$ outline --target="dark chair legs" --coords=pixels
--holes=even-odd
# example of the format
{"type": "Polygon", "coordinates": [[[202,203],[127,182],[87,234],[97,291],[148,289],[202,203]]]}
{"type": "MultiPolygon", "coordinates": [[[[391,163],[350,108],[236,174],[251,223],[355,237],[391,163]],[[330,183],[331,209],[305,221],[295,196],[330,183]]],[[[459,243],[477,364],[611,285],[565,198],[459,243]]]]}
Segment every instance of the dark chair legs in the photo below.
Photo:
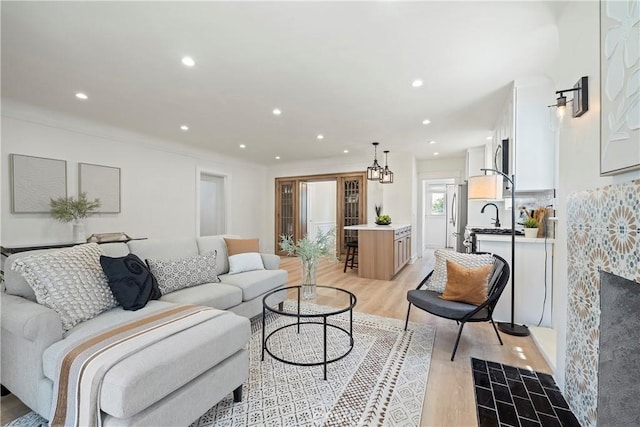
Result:
{"type": "Polygon", "coordinates": [[[465,323],[463,322],[462,322],[459,329],[454,347],[451,358],[450,360],[453,361],[458,347],[459,342],[462,332],[465,323]]]}
{"type": "Polygon", "coordinates": [[[500,343],[500,345],[503,345],[503,341],[501,339],[500,335],[494,322],[492,318],[490,320],[496,334],[500,343]]]}
{"type": "Polygon", "coordinates": [[[241,385],[233,391],[233,401],[237,403],[242,401],[242,390],[243,386],[241,385]]]}
{"type": "Polygon", "coordinates": [[[357,257],[358,251],[357,242],[350,242],[346,244],[347,250],[343,272],[346,273],[347,267],[353,269],[355,264],[356,267],[358,263],[355,263],[356,255],[357,257]]]}
{"type": "Polygon", "coordinates": [[[405,324],[404,330],[406,331],[407,329],[409,317],[411,306],[413,304],[409,303],[407,313],[405,324]]]}

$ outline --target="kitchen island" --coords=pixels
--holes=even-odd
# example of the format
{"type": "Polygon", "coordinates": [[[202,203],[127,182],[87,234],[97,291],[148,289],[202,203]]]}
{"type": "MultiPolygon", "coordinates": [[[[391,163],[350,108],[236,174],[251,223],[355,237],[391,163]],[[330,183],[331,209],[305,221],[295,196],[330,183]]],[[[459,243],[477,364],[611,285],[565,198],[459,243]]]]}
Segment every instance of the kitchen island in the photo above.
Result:
{"type": "Polygon", "coordinates": [[[391,280],[407,263],[411,258],[411,224],[375,225],[361,224],[352,226],[345,226],[344,230],[356,230],[358,234],[358,277],[382,280],[391,280]]]}

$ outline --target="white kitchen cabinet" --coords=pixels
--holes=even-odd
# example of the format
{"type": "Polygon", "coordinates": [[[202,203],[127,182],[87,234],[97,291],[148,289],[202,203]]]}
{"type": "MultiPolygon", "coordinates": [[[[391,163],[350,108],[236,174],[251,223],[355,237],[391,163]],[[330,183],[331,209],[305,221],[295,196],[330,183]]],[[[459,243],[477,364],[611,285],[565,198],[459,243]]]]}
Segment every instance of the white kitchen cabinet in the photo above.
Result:
{"type": "Polygon", "coordinates": [[[551,126],[551,115],[553,111],[548,108],[548,104],[552,101],[555,90],[552,81],[546,77],[541,77],[515,81],[510,95],[505,104],[496,124],[493,145],[494,152],[500,142],[505,139],[509,139],[509,168],[508,175],[516,174],[516,188],[517,192],[547,190],[555,188],[554,176],[555,166],[555,149],[554,136],[551,126]]]}
{"type": "Polygon", "coordinates": [[[474,147],[467,150],[466,157],[466,177],[467,179],[471,176],[481,175],[485,173],[480,169],[487,168],[487,149],[484,145],[482,146],[474,147]]]}
{"type": "MultiPolygon", "coordinates": [[[[552,273],[553,239],[549,239],[535,238],[526,238],[516,236],[515,258],[515,322],[529,326],[552,326],[552,273]]],[[[494,253],[504,258],[511,267],[511,236],[481,235],[477,234],[477,251],[494,253]]],[[[495,321],[511,322],[511,276],[506,288],[502,294],[493,315],[495,321]]]]}

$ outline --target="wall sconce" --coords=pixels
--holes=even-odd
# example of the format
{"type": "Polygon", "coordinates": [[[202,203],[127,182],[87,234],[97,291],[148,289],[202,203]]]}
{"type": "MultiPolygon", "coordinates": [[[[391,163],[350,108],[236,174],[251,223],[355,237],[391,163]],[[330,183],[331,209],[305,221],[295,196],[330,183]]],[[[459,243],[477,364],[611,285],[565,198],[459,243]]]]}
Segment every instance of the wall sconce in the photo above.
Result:
{"type": "Polygon", "coordinates": [[[372,165],[367,168],[367,179],[373,181],[377,181],[381,180],[381,175],[383,168],[378,164],[377,159],[377,146],[380,144],[377,142],[373,142],[372,144],[374,147],[374,160],[372,165]]]}
{"type": "Polygon", "coordinates": [[[383,184],[386,184],[393,183],[394,179],[394,174],[390,171],[388,167],[387,156],[389,152],[390,151],[386,150],[384,151],[385,157],[385,166],[383,170],[380,174],[379,182],[383,184]]]}
{"type": "Polygon", "coordinates": [[[573,88],[556,91],[557,96],[556,104],[550,105],[548,107],[556,107],[559,115],[563,117],[567,102],[572,102],[572,117],[581,117],[588,109],[588,77],[583,75],[573,88]],[[565,92],[576,92],[573,99],[568,101],[565,95],[565,92]]]}

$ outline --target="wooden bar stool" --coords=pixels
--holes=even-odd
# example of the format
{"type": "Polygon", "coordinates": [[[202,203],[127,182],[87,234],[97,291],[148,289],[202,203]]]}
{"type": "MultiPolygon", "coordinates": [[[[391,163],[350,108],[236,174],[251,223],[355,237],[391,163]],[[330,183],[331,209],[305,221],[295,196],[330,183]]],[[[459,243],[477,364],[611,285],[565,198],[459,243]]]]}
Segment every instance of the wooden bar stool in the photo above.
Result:
{"type": "Polygon", "coordinates": [[[347,273],[346,272],[347,267],[353,268],[358,266],[357,258],[358,252],[358,240],[352,241],[346,243],[347,253],[346,252],[345,264],[343,272],[347,273]]]}

